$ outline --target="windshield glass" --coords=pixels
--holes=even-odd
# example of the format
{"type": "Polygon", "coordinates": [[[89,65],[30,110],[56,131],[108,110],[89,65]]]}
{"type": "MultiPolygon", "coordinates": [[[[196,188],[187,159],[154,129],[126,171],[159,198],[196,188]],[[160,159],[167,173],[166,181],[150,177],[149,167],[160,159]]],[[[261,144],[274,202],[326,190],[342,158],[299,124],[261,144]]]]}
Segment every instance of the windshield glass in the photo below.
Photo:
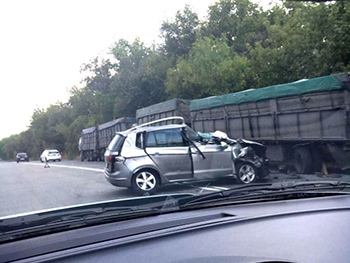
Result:
{"type": "MultiPolygon", "coordinates": [[[[257,191],[255,186],[278,185],[282,188],[302,182],[327,182],[322,188],[331,187],[337,191],[341,188],[336,182],[350,182],[350,1],[336,1],[202,0],[160,1],[82,1],[6,0],[0,2],[1,41],[0,60],[2,93],[0,97],[0,218],[66,207],[83,206],[88,204],[138,198],[149,201],[154,196],[190,195],[203,196],[239,188],[247,203],[252,197],[247,194],[257,191]],[[13,102],[21,106],[14,111],[13,102]]],[[[130,213],[141,208],[132,203],[133,209],[121,209],[130,213]]],[[[154,211],[143,202],[141,211],[154,211]]],[[[231,191],[226,196],[235,196],[231,191]]]]}

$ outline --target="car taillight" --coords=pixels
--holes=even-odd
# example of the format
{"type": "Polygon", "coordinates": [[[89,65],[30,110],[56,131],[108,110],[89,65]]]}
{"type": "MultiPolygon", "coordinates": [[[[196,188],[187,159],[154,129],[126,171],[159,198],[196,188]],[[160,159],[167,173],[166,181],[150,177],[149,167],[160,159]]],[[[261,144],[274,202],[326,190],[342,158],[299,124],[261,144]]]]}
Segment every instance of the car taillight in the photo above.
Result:
{"type": "Polygon", "coordinates": [[[125,160],[125,158],[120,156],[109,155],[106,157],[106,161],[110,163],[116,163],[114,162],[123,163],[125,160]]]}
{"type": "Polygon", "coordinates": [[[114,160],[114,156],[110,155],[108,155],[106,159],[106,161],[112,163],[114,160]]]}

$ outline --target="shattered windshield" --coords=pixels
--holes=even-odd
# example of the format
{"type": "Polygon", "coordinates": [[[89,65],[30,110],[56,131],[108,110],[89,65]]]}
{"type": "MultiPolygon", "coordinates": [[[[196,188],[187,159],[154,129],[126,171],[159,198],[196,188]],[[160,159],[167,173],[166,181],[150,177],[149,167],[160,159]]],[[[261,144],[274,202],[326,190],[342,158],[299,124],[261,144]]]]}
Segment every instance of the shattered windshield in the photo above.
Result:
{"type": "MultiPolygon", "coordinates": [[[[347,188],[350,181],[350,1],[313,2],[289,1],[222,0],[156,1],[65,1],[17,0],[0,2],[2,44],[0,48],[1,81],[2,87],[0,118],[2,122],[0,134],[0,218],[70,207],[70,214],[78,204],[82,216],[91,218],[115,215],[164,211],[161,202],[195,196],[206,202],[215,194],[252,200],[262,193],[291,188],[287,191],[322,189],[334,192],[347,188]],[[116,210],[105,202],[127,200],[116,210]],[[94,204],[93,209],[82,211],[85,204],[94,204]],[[22,106],[13,110],[14,101],[22,106]],[[313,182],[305,187],[299,183],[313,182]]],[[[165,203],[168,209],[181,209],[177,202],[165,203]]],[[[197,201],[192,200],[183,206],[196,205],[197,201]]]]}

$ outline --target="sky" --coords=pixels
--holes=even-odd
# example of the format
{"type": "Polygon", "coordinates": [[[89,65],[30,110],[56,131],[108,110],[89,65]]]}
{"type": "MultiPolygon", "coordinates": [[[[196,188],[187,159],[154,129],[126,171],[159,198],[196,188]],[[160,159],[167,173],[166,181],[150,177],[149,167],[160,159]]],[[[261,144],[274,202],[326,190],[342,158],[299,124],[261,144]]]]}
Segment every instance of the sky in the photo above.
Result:
{"type": "Polygon", "coordinates": [[[69,97],[69,90],[74,86],[79,86],[82,76],[79,70],[83,64],[98,56],[103,56],[107,54],[111,46],[121,38],[131,42],[138,38],[147,45],[154,43],[159,43],[160,28],[163,21],[172,20],[175,16],[176,11],[183,10],[185,4],[189,4],[193,11],[197,13],[201,20],[206,14],[209,6],[215,3],[215,0],[100,0],[0,0],[0,118],[1,122],[0,140],[11,135],[20,133],[28,129],[32,115],[35,109],[44,109],[58,102],[67,102],[69,97]]]}

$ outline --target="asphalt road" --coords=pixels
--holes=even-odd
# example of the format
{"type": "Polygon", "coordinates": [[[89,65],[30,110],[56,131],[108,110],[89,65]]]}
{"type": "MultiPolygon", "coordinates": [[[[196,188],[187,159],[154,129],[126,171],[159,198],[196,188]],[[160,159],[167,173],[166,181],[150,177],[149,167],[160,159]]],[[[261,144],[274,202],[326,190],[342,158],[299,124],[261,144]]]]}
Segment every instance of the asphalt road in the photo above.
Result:
{"type": "MultiPolygon", "coordinates": [[[[131,190],[113,186],[106,181],[103,175],[104,162],[91,162],[69,161],[64,160],[61,162],[49,163],[50,168],[44,168],[45,164],[38,161],[24,162],[0,162],[0,217],[10,215],[60,207],[123,198],[130,198],[136,196],[131,190]]],[[[158,194],[176,193],[180,192],[202,194],[228,189],[236,183],[232,177],[210,182],[191,183],[168,186],[160,188],[158,194]]],[[[330,174],[326,176],[316,175],[310,175],[302,176],[294,174],[285,174],[272,170],[272,173],[264,179],[264,182],[269,182],[291,180],[314,180],[312,179],[332,180],[337,179],[350,181],[350,175],[338,174],[330,174]]]]}

